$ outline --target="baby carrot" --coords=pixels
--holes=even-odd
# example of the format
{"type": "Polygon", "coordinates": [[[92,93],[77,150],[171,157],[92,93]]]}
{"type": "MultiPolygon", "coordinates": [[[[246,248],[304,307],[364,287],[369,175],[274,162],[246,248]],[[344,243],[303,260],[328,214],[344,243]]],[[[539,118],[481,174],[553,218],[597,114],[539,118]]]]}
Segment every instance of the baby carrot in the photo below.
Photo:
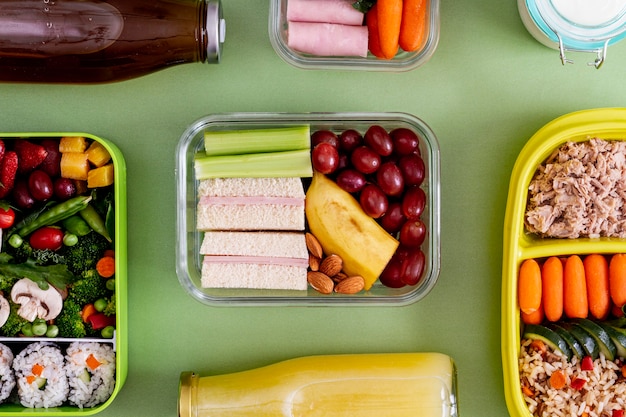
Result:
{"type": "Polygon", "coordinates": [[[542,323],[545,317],[543,305],[541,303],[538,309],[531,313],[527,313],[521,312],[521,319],[523,323],[528,324],[535,324],[537,325],[542,323]]]}
{"type": "Polygon", "coordinates": [[[544,309],[546,319],[553,322],[561,319],[563,312],[563,262],[557,257],[554,256],[547,259],[542,266],[542,298],[544,309]]]}
{"type": "Polygon", "coordinates": [[[520,310],[526,314],[530,314],[536,312],[539,308],[541,304],[542,294],[541,271],[539,264],[533,259],[527,259],[520,266],[518,282],[518,302],[520,310]]]}
{"type": "Polygon", "coordinates": [[[626,302],[626,254],[616,254],[611,257],[609,268],[609,286],[611,299],[616,306],[621,308],[626,302]]]}
{"type": "Polygon", "coordinates": [[[564,307],[565,315],[570,318],[586,318],[588,315],[588,301],[584,265],[582,259],[577,255],[572,255],[567,258],[564,270],[564,307]]]}
{"type": "Polygon", "coordinates": [[[381,49],[379,34],[378,21],[378,15],[377,17],[378,10],[376,2],[372,7],[366,14],[365,18],[368,31],[368,46],[369,52],[378,58],[383,59],[385,58],[381,49]]]}
{"type": "Polygon", "coordinates": [[[427,4],[427,0],[404,0],[402,11],[402,19],[400,28],[399,45],[402,49],[408,52],[415,51],[422,46],[427,32],[426,23],[426,17],[428,9],[427,4]]]}
{"type": "Polygon", "coordinates": [[[589,312],[592,317],[601,320],[606,319],[610,311],[609,278],[609,268],[607,260],[603,255],[597,254],[592,254],[585,257],[584,261],[585,277],[586,281],[589,312]]]}
{"type": "Polygon", "coordinates": [[[391,59],[396,55],[399,45],[398,45],[402,16],[403,0],[377,0],[377,17],[379,32],[378,30],[382,54],[387,59],[391,59]]]}

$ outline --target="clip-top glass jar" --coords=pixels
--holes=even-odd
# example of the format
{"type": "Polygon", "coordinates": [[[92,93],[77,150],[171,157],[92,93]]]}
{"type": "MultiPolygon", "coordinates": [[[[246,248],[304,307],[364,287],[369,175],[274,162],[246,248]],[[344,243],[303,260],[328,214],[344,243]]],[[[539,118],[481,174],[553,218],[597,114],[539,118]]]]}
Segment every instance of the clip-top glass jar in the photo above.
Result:
{"type": "Polygon", "coordinates": [[[143,75],[174,65],[192,62],[219,63],[225,32],[225,23],[220,0],[0,0],[0,81],[23,82],[99,83],[124,80],[143,75]]]}
{"type": "Polygon", "coordinates": [[[518,0],[518,6],[521,18],[526,28],[538,41],[547,46],[559,50],[562,64],[573,63],[566,56],[567,51],[596,53],[596,60],[588,64],[597,68],[601,66],[606,58],[608,46],[622,40],[626,35],[626,0],[518,0]]]}

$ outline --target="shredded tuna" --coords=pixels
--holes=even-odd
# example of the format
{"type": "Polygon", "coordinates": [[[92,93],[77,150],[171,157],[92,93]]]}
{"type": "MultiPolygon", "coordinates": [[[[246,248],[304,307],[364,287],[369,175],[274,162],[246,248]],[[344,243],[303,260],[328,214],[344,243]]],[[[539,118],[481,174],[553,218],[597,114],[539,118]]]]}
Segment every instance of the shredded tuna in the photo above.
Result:
{"type": "Polygon", "coordinates": [[[537,170],[529,186],[525,223],[528,232],[544,237],[567,238],[594,237],[626,237],[626,142],[619,140],[604,140],[596,138],[581,142],[567,142],[557,149],[537,170]]]}

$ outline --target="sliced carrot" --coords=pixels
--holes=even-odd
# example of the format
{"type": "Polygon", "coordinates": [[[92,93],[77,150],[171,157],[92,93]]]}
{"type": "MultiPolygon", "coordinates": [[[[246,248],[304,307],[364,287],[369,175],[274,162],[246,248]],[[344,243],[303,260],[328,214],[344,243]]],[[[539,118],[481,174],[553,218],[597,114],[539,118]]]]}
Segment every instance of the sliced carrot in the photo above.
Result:
{"type": "Polygon", "coordinates": [[[555,389],[563,389],[566,385],[566,377],[562,370],[557,370],[552,373],[552,374],[549,379],[550,386],[555,389]]]}
{"type": "Polygon", "coordinates": [[[97,312],[92,302],[91,304],[87,304],[82,308],[81,313],[81,317],[83,321],[84,322],[88,322],[87,321],[89,317],[97,312]]]}
{"type": "Polygon", "coordinates": [[[385,57],[381,49],[380,40],[379,36],[377,4],[375,3],[371,9],[367,12],[365,17],[366,25],[368,29],[368,46],[369,52],[378,58],[385,59],[385,57]]]}
{"type": "Polygon", "coordinates": [[[43,366],[37,363],[35,363],[32,367],[31,371],[33,375],[37,376],[41,376],[42,372],[43,372],[44,368],[43,366]]]}
{"type": "Polygon", "coordinates": [[[592,254],[585,257],[584,261],[585,277],[586,282],[589,312],[592,317],[599,320],[603,320],[607,318],[610,312],[611,302],[609,292],[609,266],[605,256],[598,254],[592,254]]]}
{"type": "Polygon", "coordinates": [[[611,257],[609,268],[609,281],[610,295],[613,302],[616,306],[621,308],[626,302],[626,254],[616,254],[611,257]]]}
{"type": "Polygon", "coordinates": [[[423,44],[426,37],[427,30],[426,23],[426,18],[428,10],[427,0],[404,0],[402,11],[402,19],[400,28],[399,45],[402,49],[408,52],[412,52],[418,50],[423,44]]]}
{"type": "Polygon", "coordinates": [[[377,14],[378,30],[382,54],[387,59],[393,58],[396,54],[399,48],[398,44],[402,17],[403,0],[379,0],[376,2],[377,8],[377,14]]]}
{"type": "Polygon", "coordinates": [[[108,278],[112,277],[115,273],[115,258],[109,256],[105,256],[100,258],[96,264],[96,270],[100,276],[104,278],[108,278]]]}
{"type": "Polygon", "coordinates": [[[85,361],[87,366],[92,370],[94,370],[98,368],[102,363],[95,358],[93,354],[90,354],[86,359],[85,361]]]}
{"type": "Polygon", "coordinates": [[[530,314],[538,310],[541,303],[542,295],[541,268],[535,259],[527,259],[520,266],[518,282],[518,302],[520,310],[526,314],[530,314]]]}
{"type": "Polygon", "coordinates": [[[550,257],[543,263],[541,275],[542,283],[542,300],[546,319],[553,322],[560,320],[563,314],[563,262],[557,257],[550,257]]]}
{"type": "Polygon", "coordinates": [[[566,316],[570,318],[586,318],[588,315],[588,301],[584,265],[582,259],[577,255],[572,255],[567,258],[564,270],[564,311],[566,316]]]}
{"type": "Polygon", "coordinates": [[[530,347],[534,350],[543,354],[547,352],[547,346],[543,341],[538,339],[534,339],[530,344],[530,347]]]}

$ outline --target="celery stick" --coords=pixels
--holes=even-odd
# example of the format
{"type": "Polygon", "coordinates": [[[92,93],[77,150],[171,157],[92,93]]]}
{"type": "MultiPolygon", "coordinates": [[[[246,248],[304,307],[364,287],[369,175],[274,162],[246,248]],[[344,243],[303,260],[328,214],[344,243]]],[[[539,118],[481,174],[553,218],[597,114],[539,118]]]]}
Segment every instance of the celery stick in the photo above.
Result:
{"type": "Polygon", "coordinates": [[[249,154],[265,152],[273,152],[306,149],[310,149],[310,125],[299,125],[281,128],[256,129],[246,130],[212,131],[206,131],[204,135],[204,144],[207,155],[222,155],[249,154]]]}
{"type": "Polygon", "coordinates": [[[250,177],[260,178],[265,177],[312,177],[312,169],[309,149],[289,151],[256,153],[241,155],[221,155],[215,156],[202,153],[197,154],[194,163],[196,179],[201,180],[209,178],[250,177]]]}

